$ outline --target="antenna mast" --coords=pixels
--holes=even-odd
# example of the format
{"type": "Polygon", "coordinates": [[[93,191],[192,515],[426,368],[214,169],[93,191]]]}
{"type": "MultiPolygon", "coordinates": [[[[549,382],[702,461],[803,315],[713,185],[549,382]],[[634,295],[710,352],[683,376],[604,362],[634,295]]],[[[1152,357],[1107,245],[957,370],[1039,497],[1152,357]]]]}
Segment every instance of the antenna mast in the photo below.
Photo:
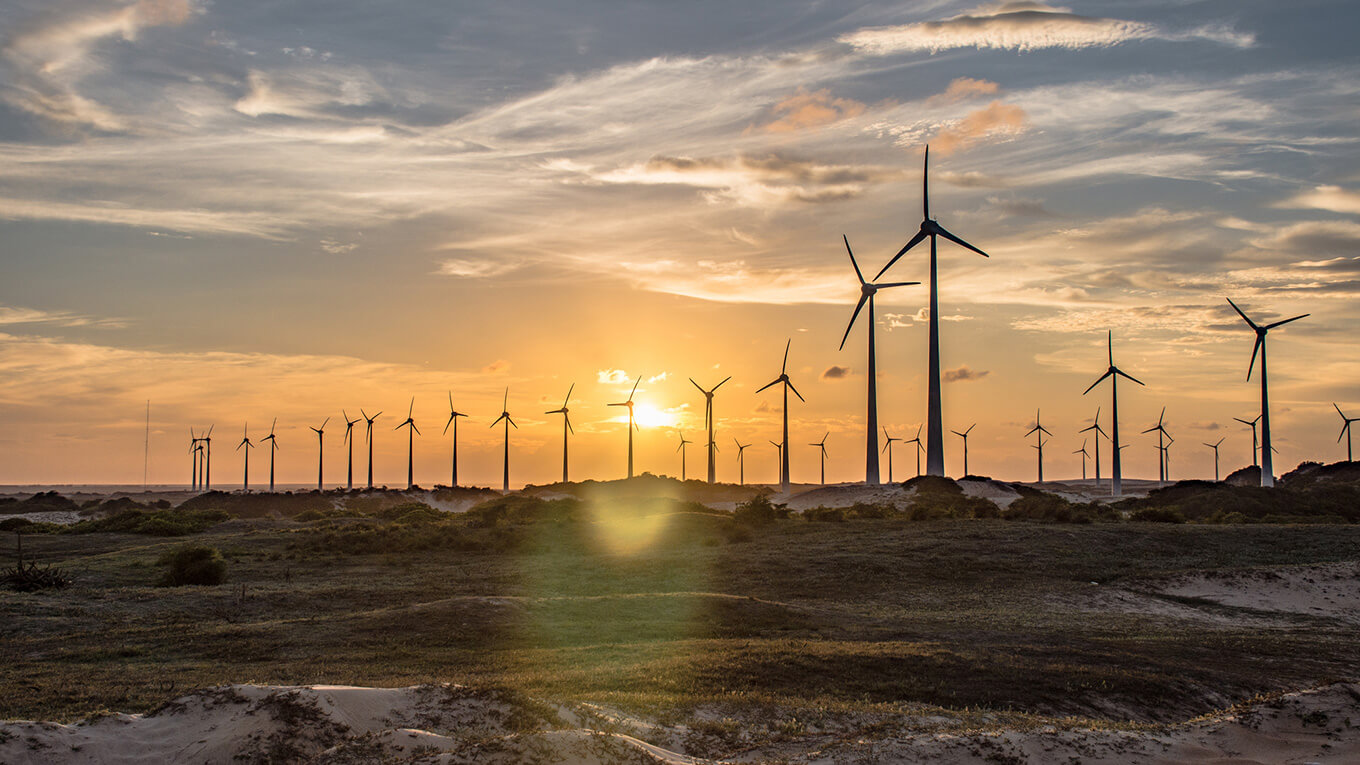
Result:
{"type": "Polygon", "coordinates": [[[144,464],[143,487],[143,492],[147,491],[147,480],[149,461],[149,430],[150,408],[150,400],[148,399],[146,405],[146,424],[144,446],[144,464]]]}

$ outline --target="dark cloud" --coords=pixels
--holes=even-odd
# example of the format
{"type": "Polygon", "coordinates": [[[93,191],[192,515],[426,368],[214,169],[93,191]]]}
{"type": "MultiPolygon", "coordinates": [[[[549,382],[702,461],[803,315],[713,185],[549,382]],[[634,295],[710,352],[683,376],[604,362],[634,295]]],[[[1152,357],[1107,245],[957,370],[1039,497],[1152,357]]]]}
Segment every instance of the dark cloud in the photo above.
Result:
{"type": "Polygon", "coordinates": [[[946,370],[943,375],[944,382],[948,383],[980,380],[990,374],[988,370],[974,370],[965,365],[954,369],[946,370]]]}
{"type": "Polygon", "coordinates": [[[848,367],[833,365],[825,370],[819,377],[823,380],[831,380],[842,379],[848,377],[852,370],[848,367]]]}

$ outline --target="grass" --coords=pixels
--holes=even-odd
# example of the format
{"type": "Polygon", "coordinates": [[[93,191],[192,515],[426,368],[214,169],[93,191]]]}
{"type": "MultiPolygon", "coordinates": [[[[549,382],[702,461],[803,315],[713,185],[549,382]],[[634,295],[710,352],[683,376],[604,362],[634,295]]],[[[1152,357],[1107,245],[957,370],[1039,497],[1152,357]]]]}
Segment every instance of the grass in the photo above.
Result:
{"type": "Polygon", "coordinates": [[[918,521],[854,518],[831,524],[779,518],[754,528],[686,505],[657,505],[646,520],[567,503],[552,513],[528,513],[514,506],[439,521],[403,508],[393,519],[235,520],[194,535],[191,543],[219,548],[227,563],[228,585],[161,589],[156,561],[185,541],[122,533],[27,535],[25,556],[63,567],[76,579],[65,591],[32,593],[0,591],[0,635],[8,660],[0,665],[0,718],[71,720],[101,709],[148,712],[187,688],[232,683],[403,685],[441,680],[497,687],[538,697],[606,704],[660,717],[707,706],[842,710],[911,704],[1150,722],[1184,719],[1266,692],[1355,677],[1359,644],[1352,628],[1304,617],[1261,624],[1178,620],[1081,608],[1098,581],[1105,588],[1180,572],[1357,560],[1360,526],[1143,524],[1054,525],[985,520],[918,521]]]}

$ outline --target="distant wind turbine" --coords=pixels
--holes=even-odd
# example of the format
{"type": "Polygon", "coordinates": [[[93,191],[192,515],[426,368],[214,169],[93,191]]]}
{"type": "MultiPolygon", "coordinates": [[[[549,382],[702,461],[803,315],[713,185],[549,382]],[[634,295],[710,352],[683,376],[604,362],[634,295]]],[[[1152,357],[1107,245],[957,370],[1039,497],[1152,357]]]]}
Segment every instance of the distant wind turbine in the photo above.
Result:
{"type": "Polygon", "coordinates": [[[569,387],[568,393],[561,408],[545,412],[549,414],[559,413],[564,415],[563,444],[562,483],[568,483],[568,434],[574,434],[574,429],[571,425],[569,418],[569,411],[568,406],[571,394],[574,390],[574,382],[569,387]]]}
{"type": "Polygon", "coordinates": [[[825,460],[827,456],[826,441],[829,436],[828,431],[820,441],[808,445],[819,448],[820,460],[820,485],[825,486],[825,460]]]}
{"type": "Polygon", "coordinates": [[[607,406],[625,406],[628,410],[628,424],[627,428],[628,438],[627,471],[627,478],[631,479],[634,475],[634,452],[633,433],[637,426],[634,420],[634,396],[641,379],[640,375],[632,389],[628,398],[625,402],[611,403],[607,406]]]}
{"type": "Polygon", "coordinates": [[[361,407],[361,414],[364,418],[366,422],[366,439],[368,455],[367,472],[367,489],[373,489],[373,426],[375,421],[383,413],[380,411],[369,417],[361,407]]]}
{"type": "Polygon", "coordinates": [[[929,285],[928,413],[926,450],[927,454],[927,474],[945,476],[940,371],[938,296],[937,273],[937,239],[941,236],[982,256],[989,257],[986,253],[957,237],[943,228],[930,216],[928,182],[928,149],[927,145],[923,166],[923,220],[917,233],[888,263],[874,279],[879,278],[911,248],[928,238],[930,242],[929,285]]]}
{"type": "Polygon", "coordinates": [[[876,380],[875,321],[874,298],[877,290],[901,286],[918,285],[920,282],[875,283],[865,280],[848,242],[848,238],[843,234],[845,245],[861,289],[861,294],[839,346],[842,351],[855,321],[867,302],[869,308],[867,332],[868,344],[866,442],[866,485],[880,485],[877,435],[878,431],[876,380]]]}
{"type": "Polygon", "coordinates": [[[739,485],[744,486],[744,449],[749,447],[750,444],[743,445],[734,438],[734,442],[738,448],[737,459],[739,467],[739,485]]]}
{"type": "Polygon", "coordinates": [[[1098,489],[1101,480],[1100,459],[1100,437],[1104,436],[1108,441],[1109,437],[1103,430],[1099,424],[1099,419],[1100,407],[1098,407],[1092,425],[1078,431],[1079,433],[1092,432],[1095,440],[1094,455],[1095,477],[1095,485],[1098,489]]]}
{"type": "Polygon", "coordinates": [[[1162,452],[1161,456],[1162,460],[1163,475],[1166,482],[1170,483],[1169,466],[1169,450],[1171,445],[1175,443],[1175,439],[1173,439],[1168,432],[1166,445],[1162,448],[1162,452]]]}
{"type": "Polygon", "coordinates": [[[1257,433],[1257,426],[1261,418],[1259,414],[1257,417],[1249,421],[1244,419],[1234,417],[1233,419],[1251,428],[1253,433],[1252,460],[1252,467],[1259,467],[1258,458],[1259,445],[1257,433]]]}
{"type": "Polygon", "coordinates": [[[1219,447],[1225,438],[1221,437],[1218,442],[1211,444],[1203,441],[1203,445],[1212,449],[1214,453],[1214,481],[1217,482],[1220,480],[1219,465],[1219,447]]]}
{"type": "Polygon", "coordinates": [[[708,433],[707,452],[707,482],[711,484],[715,482],[715,455],[716,445],[714,439],[714,423],[713,400],[716,390],[732,378],[729,376],[707,391],[692,378],[688,379],[705,397],[705,425],[708,433]]]}
{"type": "Polygon", "coordinates": [[[1118,418],[1117,380],[1121,376],[1140,385],[1144,384],[1116,367],[1113,362],[1112,351],[1112,330],[1107,336],[1109,363],[1107,371],[1085,391],[1083,395],[1087,394],[1108,377],[1111,381],[1112,407],[1112,425],[1110,438],[1112,446],[1112,497],[1120,497],[1122,492],[1121,447],[1119,443],[1118,418]]]}
{"type": "Polygon", "coordinates": [[[1343,424],[1338,439],[1338,444],[1343,436],[1347,441],[1347,462],[1353,461],[1352,457],[1351,424],[1360,420],[1360,418],[1348,418],[1334,402],[1334,407],[1343,420],[1343,424]]]}
{"type": "Polygon", "coordinates": [[[275,427],[277,423],[277,418],[272,422],[268,437],[262,438],[261,443],[265,441],[270,442],[270,469],[269,490],[272,494],[275,489],[275,469],[275,453],[278,449],[275,433],[275,427]]]}
{"type": "Polygon", "coordinates": [[[468,415],[458,412],[454,408],[450,390],[448,394],[449,398],[450,414],[449,419],[446,423],[443,433],[446,435],[451,424],[453,428],[453,443],[451,477],[451,482],[450,487],[458,487],[458,458],[457,417],[467,417],[468,415]]]}
{"type": "Polygon", "coordinates": [[[204,455],[205,448],[200,442],[195,448],[198,464],[198,480],[197,485],[199,490],[202,491],[203,481],[203,472],[205,460],[204,455]]]}
{"type": "Polygon", "coordinates": [[[1040,419],[1040,412],[1036,408],[1036,425],[1024,435],[1036,435],[1036,440],[1037,444],[1032,447],[1037,449],[1038,463],[1038,482],[1043,483],[1043,448],[1046,443],[1043,439],[1043,435],[1047,435],[1052,436],[1051,432],[1047,431],[1041,424],[1040,419]]]}
{"type": "Polygon", "coordinates": [[[1082,481],[1086,480],[1087,476],[1087,471],[1086,469],[1087,461],[1090,455],[1087,451],[1087,442],[1084,440],[1081,449],[1072,451],[1072,454],[1082,454],[1082,481]]]}
{"type": "Polygon", "coordinates": [[[685,447],[692,442],[684,438],[682,431],[677,430],[680,440],[677,450],[682,456],[682,482],[687,481],[687,461],[686,459],[687,451],[685,447]]]}
{"type": "Polygon", "coordinates": [[[205,445],[205,453],[203,459],[204,477],[200,487],[205,491],[211,491],[211,433],[216,424],[212,424],[209,428],[204,437],[200,439],[205,445]]]}
{"type": "Polygon", "coordinates": [[[191,441],[191,446],[190,450],[192,462],[191,487],[191,491],[197,491],[199,478],[199,443],[200,439],[196,436],[192,427],[190,427],[191,441]]]}
{"type": "Polygon", "coordinates": [[[1262,362],[1261,379],[1261,439],[1260,444],[1261,460],[1261,487],[1272,487],[1274,483],[1268,393],[1267,363],[1265,342],[1268,331],[1310,315],[1304,314],[1262,326],[1255,323],[1229,299],[1230,305],[1255,332],[1256,338],[1247,376],[1249,381],[1258,351],[1262,362]]]}
{"type": "Polygon", "coordinates": [[[243,492],[249,492],[249,451],[255,447],[248,437],[248,422],[243,429],[243,439],[236,448],[237,452],[243,447],[247,447],[244,456],[243,483],[243,492]]]}
{"type": "Polygon", "coordinates": [[[791,341],[791,337],[786,344],[786,349],[779,377],[756,391],[757,394],[777,384],[783,384],[783,438],[781,446],[780,484],[782,492],[788,492],[790,484],[789,459],[789,451],[787,447],[789,437],[788,430],[789,426],[788,411],[788,393],[791,389],[799,399],[805,403],[805,400],[792,384],[787,372],[787,362],[791,341]]]}
{"type": "Polygon", "coordinates": [[[318,491],[323,491],[324,439],[324,428],[329,420],[328,416],[319,428],[315,427],[311,428],[318,436],[319,441],[318,464],[318,491]]]}
{"type": "Polygon", "coordinates": [[[883,450],[888,456],[888,479],[890,484],[895,482],[893,475],[893,458],[892,447],[893,443],[902,441],[902,439],[890,436],[884,426],[883,431],[885,439],[883,450]]]}
{"type": "MultiPolygon", "coordinates": [[[[769,443],[774,446],[775,446],[778,451],[777,462],[777,466],[782,465],[784,449],[782,444],[771,440],[769,443]]],[[[781,485],[782,483],[782,469],[780,470],[781,478],[781,485]]]]}
{"type": "Polygon", "coordinates": [[[1166,483],[1167,480],[1166,471],[1164,437],[1169,438],[1169,434],[1164,427],[1164,423],[1165,407],[1163,407],[1158,421],[1156,425],[1142,432],[1144,434],[1158,432],[1158,456],[1159,470],[1158,477],[1159,485],[1166,483]]]}
{"type": "Polygon", "coordinates": [[[354,425],[361,421],[361,419],[349,420],[346,410],[342,410],[342,416],[344,419],[346,427],[342,441],[348,444],[347,473],[347,490],[353,490],[353,443],[352,432],[354,425]]]}
{"type": "Polygon", "coordinates": [[[414,401],[414,396],[408,408],[408,417],[393,430],[398,430],[403,427],[408,427],[408,490],[414,488],[413,473],[413,439],[414,435],[419,433],[418,429],[412,417],[414,401]]]}
{"type": "Polygon", "coordinates": [[[501,414],[489,427],[493,428],[503,420],[506,424],[505,428],[504,443],[503,466],[503,492],[508,493],[510,489],[509,476],[509,452],[508,448],[509,438],[509,430],[512,426],[518,429],[518,427],[513,421],[508,411],[508,388],[507,386],[503,400],[503,410],[501,414]]]}
{"type": "Polygon", "coordinates": [[[950,431],[962,438],[963,444],[963,463],[964,469],[963,476],[968,476],[968,435],[975,426],[976,422],[962,432],[950,431]]]}
{"type": "Polygon", "coordinates": [[[921,472],[921,455],[925,450],[920,437],[923,426],[918,424],[918,431],[915,437],[912,439],[904,441],[904,444],[915,444],[916,462],[916,476],[920,478],[921,472]]]}

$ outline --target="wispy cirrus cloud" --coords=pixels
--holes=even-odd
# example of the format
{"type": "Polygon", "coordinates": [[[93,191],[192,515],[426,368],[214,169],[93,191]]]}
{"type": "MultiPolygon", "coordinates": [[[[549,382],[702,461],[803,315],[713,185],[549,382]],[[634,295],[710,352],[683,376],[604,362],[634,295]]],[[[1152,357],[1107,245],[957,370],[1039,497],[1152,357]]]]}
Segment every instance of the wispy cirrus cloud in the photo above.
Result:
{"type": "Polygon", "coordinates": [[[775,118],[759,126],[758,130],[769,133],[788,133],[817,128],[864,114],[865,104],[852,99],[833,97],[828,88],[812,92],[800,87],[797,93],[775,104],[771,110],[775,118]]]}
{"type": "Polygon", "coordinates": [[[1276,208],[1315,209],[1360,216],[1360,192],[1347,189],[1334,185],[1322,185],[1290,197],[1276,204],[1276,208]]]}

